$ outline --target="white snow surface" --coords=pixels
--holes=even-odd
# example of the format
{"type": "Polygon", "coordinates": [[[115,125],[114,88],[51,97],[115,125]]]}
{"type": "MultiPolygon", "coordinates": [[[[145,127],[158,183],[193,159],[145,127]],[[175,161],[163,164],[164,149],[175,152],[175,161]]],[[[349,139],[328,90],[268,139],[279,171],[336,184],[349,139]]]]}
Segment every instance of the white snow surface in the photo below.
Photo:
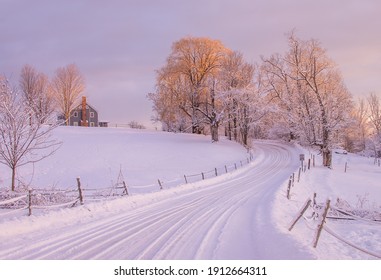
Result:
{"type": "MultiPolygon", "coordinates": [[[[211,143],[210,136],[168,133],[159,131],[107,128],[57,127],[52,137],[62,142],[62,146],[54,155],[35,164],[19,168],[18,173],[18,180],[32,188],[56,188],[60,189],[77,188],[76,178],[80,176],[83,187],[94,188],[105,188],[112,187],[117,181],[121,172],[128,186],[148,187],[145,191],[150,191],[149,186],[153,184],[157,187],[157,179],[166,182],[179,179],[183,180],[183,175],[198,174],[236,162],[247,158],[247,150],[233,142],[224,140],[217,143],[211,143]]],[[[0,164],[0,186],[6,186],[10,184],[11,172],[4,166],[0,164]]],[[[138,187],[135,191],[139,191],[138,187]]]]}
{"type": "MultiPolygon", "coordinates": [[[[268,141],[255,141],[254,146],[254,160],[248,165],[220,176],[195,183],[184,184],[164,190],[151,190],[147,193],[138,193],[108,201],[88,202],[81,206],[37,213],[28,218],[25,214],[0,219],[0,259],[262,259],[374,259],[375,257],[350,247],[323,231],[317,249],[311,248],[316,223],[301,219],[290,233],[287,228],[306,198],[317,192],[319,200],[323,201],[329,196],[333,201],[338,197],[355,205],[360,200],[363,207],[372,207],[380,210],[381,189],[379,185],[381,168],[373,164],[373,160],[352,155],[335,155],[333,170],[317,166],[302,174],[300,182],[295,184],[291,192],[291,199],[287,200],[285,193],[289,176],[299,168],[299,153],[305,153],[308,157],[310,152],[290,144],[268,141]],[[344,174],[343,164],[348,161],[349,170],[344,174]]],[[[232,142],[223,140],[219,143],[210,143],[209,137],[158,132],[110,129],[59,128],[56,136],[63,141],[62,149],[52,157],[37,164],[34,169],[33,187],[42,184],[70,187],[78,175],[86,185],[98,187],[109,186],[116,180],[121,169],[125,180],[138,185],[150,184],[159,178],[170,181],[190,174],[212,169],[247,158],[246,150],[232,142]]],[[[329,227],[360,247],[381,254],[381,235],[380,224],[361,221],[329,221],[329,227]]],[[[25,179],[33,171],[25,167],[22,171],[25,179]]]]}
{"type": "MultiPolygon", "coordinates": [[[[289,201],[286,197],[286,192],[288,184],[288,179],[284,182],[283,186],[278,190],[273,208],[274,218],[277,222],[278,229],[304,245],[312,248],[318,220],[304,219],[296,224],[295,228],[290,233],[288,229],[291,221],[290,217],[295,217],[308,197],[313,199],[313,193],[317,194],[316,201],[323,204],[329,199],[333,207],[340,205],[363,213],[376,213],[377,223],[368,218],[352,220],[340,220],[328,219],[325,224],[327,230],[323,230],[316,249],[311,249],[314,256],[319,259],[381,259],[381,253],[381,167],[374,162],[374,158],[360,156],[353,154],[344,154],[339,150],[333,154],[333,160],[332,169],[322,167],[321,158],[314,150],[302,150],[307,159],[315,155],[316,161],[316,167],[312,167],[311,159],[311,169],[301,173],[300,182],[295,182],[291,190],[291,197],[289,201]],[[328,232],[329,230],[340,237],[341,241],[328,232]],[[350,243],[354,246],[350,246],[344,242],[350,243]]],[[[296,169],[295,176],[299,173],[296,169]]],[[[310,213],[304,216],[308,217],[310,213]]]]}

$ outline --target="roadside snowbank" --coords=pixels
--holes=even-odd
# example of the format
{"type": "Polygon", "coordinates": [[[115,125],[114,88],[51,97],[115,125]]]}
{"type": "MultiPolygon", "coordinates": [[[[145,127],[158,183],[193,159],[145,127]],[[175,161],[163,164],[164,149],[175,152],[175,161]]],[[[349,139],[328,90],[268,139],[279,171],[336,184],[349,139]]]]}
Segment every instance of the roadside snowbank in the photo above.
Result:
{"type": "MultiPolygon", "coordinates": [[[[311,252],[319,259],[374,259],[374,257],[350,246],[337,239],[324,230],[315,250],[312,245],[316,230],[318,219],[301,219],[290,233],[288,230],[290,223],[297,214],[306,200],[313,197],[314,193],[318,194],[316,198],[317,203],[325,203],[327,199],[331,199],[331,205],[344,205],[359,212],[370,213],[381,213],[381,188],[380,184],[381,174],[381,167],[374,164],[374,159],[351,154],[334,153],[332,170],[321,166],[321,157],[315,154],[316,162],[316,167],[301,173],[300,183],[297,182],[298,170],[295,170],[295,182],[291,190],[291,198],[287,201],[286,194],[288,179],[276,194],[273,214],[281,231],[290,235],[303,244],[311,248],[311,252]],[[346,164],[347,168],[345,173],[346,164]]],[[[352,243],[367,252],[371,252],[381,256],[381,222],[373,222],[354,220],[338,220],[328,219],[326,225],[344,240],[352,243]]],[[[312,157],[310,151],[304,150],[307,159],[312,157]]],[[[305,217],[311,216],[311,211],[306,211],[305,217]]]]}

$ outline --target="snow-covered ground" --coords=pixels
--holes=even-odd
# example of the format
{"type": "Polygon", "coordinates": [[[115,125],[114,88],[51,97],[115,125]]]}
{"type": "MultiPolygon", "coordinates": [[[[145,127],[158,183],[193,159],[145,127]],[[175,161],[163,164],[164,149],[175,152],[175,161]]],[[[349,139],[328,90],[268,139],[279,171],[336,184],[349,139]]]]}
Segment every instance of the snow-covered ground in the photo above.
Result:
{"type": "MultiPolygon", "coordinates": [[[[311,244],[317,221],[301,220],[290,233],[287,228],[306,198],[317,192],[317,202],[324,202],[328,196],[334,201],[339,198],[356,207],[371,208],[380,211],[381,190],[378,186],[381,176],[381,167],[375,166],[372,160],[351,155],[335,155],[333,170],[316,167],[302,174],[301,180],[292,187],[291,199],[287,200],[285,193],[288,179],[291,173],[296,172],[299,166],[299,153],[310,153],[289,144],[267,141],[257,141],[254,145],[254,160],[248,165],[218,177],[199,182],[181,185],[175,188],[141,194],[136,192],[131,196],[94,203],[87,202],[82,206],[38,213],[31,217],[23,216],[0,218],[0,259],[363,259],[374,258],[338,241],[323,231],[318,247],[314,249],[311,244]],[[344,173],[344,162],[348,162],[348,171],[344,173]]],[[[209,137],[158,132],[108,129],[59,128],[56,136],[64,141],[62,149],[53,156],[35,166],[33,185],[53,183],[61,187],[73,185],[76,176],[80,176],[84,184],[97,187],[108,186],[116,179],[121,170],[126,181],[138,185],[150,184],[159,178],[169,181],[183,176],[223,166],[247,158],[246,150],[232,142],[210,143],[209,137]]],[[[381,235],[380,224],[361,221],[344,221],[334,222],[330,220],[328,226],[363,249],[381,254],[381,235]]],[[[32,172],[26,168],[21,172],[26,179],[32,172]]],[[[317,166],[321,163],[317,156],[317,166]]]]}
{"type": "MultiPolygon", "coordinates": [[[[278,227],[282,232],[291,236],[300,243],[312,248],[313,241],[315,236],[318,220],[306,219],[299,221],[291,232],[288,231],[290,224],[308,198],[313,198],[313,194],[317,193],[316,202],[323,204],[330,198],[332,207],[339,207],[347,211],[351,211],[364,219],[348,220],[342,220],[328,219],[325,226],[329,231],[323,230],[316,249],[311,249],[311,253],[317,258],[322,259],[375,259],[374,255],[381,256],[381,167],[374,163],[374,159],[351,154],[343,154],[340,150],[333,154],[332,170],[321,166],[321,157],[316,155],[316,167],[301,173],[300,182],[295,182],[291,190],[291,197],[289,201],[286,197],[286,192],[288,184],[288,179],[277,192],[273,210],[275,218],[278,222],[278,227]],[[340,237],[341,241],[333,236],[330,232],[340,237]],[[380,220],[378,222],[370,221],[374,219],[380,220]],[[344,242],[352,243],[352,247],[344,242]]],[[[306,159],[317,153],[305,150],[301,152],[306,155],[306,159]]],[[[309,209],[304,216],[310,216],[313,212],[309,209]]],[[[296,170],[295,175],[297,179],[298,172],[296,170]]]]}
{"type": "MultiPolygon", "coordinates": [[[[54,155],[39,162],[33,166],[29,165],[18,169],[18,178],[22,183],[34,188],[53,188],[63,189],[76,187],[76,178],[80,176],[83,187],[94,188],[105,188],[113,186],[121,175],[129,186],[147,186],[154,184],[157,188],[157,179],[166,182],[179,179],[183,181],[183,175],[194,174],[212,170],[241,160],[245,160],[247,156],[247,151],[239,145],[230,141],[223,140],[218,143],[211,143],[210,136],[167,133],[158,131],[108,128],[59,127],[54,131],[53,138],[62,142],[62,146],[54,155]]],[[[0,165],[0,188],[9,185],[11,174],[7,167],[0,165]]]]}

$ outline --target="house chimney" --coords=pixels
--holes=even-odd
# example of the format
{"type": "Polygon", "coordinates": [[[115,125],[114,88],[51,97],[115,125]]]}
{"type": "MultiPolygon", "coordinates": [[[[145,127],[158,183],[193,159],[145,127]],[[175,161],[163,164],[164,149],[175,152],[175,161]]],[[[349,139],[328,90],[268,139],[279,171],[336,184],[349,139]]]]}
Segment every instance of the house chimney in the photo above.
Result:
{"type": "Polygon", "coordinates": [[[86,127],[88,126],[86,112],[86,98],[84,95],[82,98],[82,115],[81,126],[85,126],[86,127]]]}

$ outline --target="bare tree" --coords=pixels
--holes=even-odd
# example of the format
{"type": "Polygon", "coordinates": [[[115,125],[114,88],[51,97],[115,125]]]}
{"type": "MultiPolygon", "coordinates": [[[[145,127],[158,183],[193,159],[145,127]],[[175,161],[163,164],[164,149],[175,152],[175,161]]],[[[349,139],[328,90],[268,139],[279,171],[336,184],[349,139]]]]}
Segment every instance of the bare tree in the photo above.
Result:
{"type": "Polygon", "coordinates": [[[187,100],[186,98],[189,87],[186,79],[180,75],[178,75],[168,66],[157,71],[157,77],[156,92],[148,94],[148,98],[153,102],[153,110],[155,114],[153,121],[160,121],[162,125],[163,130],[173,132],[186,132],[191,125],[188,120],[192,118],[191,114],[189,114],[187,110],[181,109],[186,107],[187,100]]]}
{"type": "Polygon", "coordinates": [[[369,97],[367,99],[369,107],[369,119],[374,129],[375,134],[380,135],[381,135],[381,100],[379,96],[374,93],[371,93],[369,97]]]}
{"type": "MultiPolygon", "coordinates": [[[[181,93],[179,107],[181,111],[191,119],[191,129],[192,133],[202,133],[202,123],[207,122],[213,127],[218,124],[210,119],[214,117],[208,113],[213,111],[206,112],[207,103],[212,104],[213,94],[210,79],[215,76],[219,69],[222,59],[228,50],[224,47],[220,41],[207,38],[199,38],[187,37],[175,42],[172,47],[172,51],[167,60],[167,63],[159,73],[166,73],[173,77],[172,82],[181,83],[181,87],[187,87],[181,93]],[[207,113],[209,118],[204,118],[207,113]]],[[[158,77],[158,84],[162,83],[160,79],[167,77],[159,74],[158,77]]]]}
{"type": "Polygon", "coordinates": [[[369,118],[367,102],[364,98],[359,98],[355,104],[351,115],[353,120],[344,136],[344,145],[346,150],[353,152],[357,152],[365,150],[366,146],[366,138],[370,135],[369,130],[369,124],[368,120],[369,118]]]}
{"type": "Polygon", "coordinates": [[[44,125],[39,122],[30,122],[29,117],[33,110],[22,99],[18,97],[15,90],[11,88],[8,82],[4,77],[0,77],[1,98],[0,107],[0,162],[10,168],[12,172],[11,187],[11,191],[15,190],[16,171],[18,167],[31,163],[37,162],[53,154],[60,146],[59,142],[51,138],[51,132],[56,126],[56,124],[50,125],[44,125]]]}
{"type": "Polygon", "coordinates": [[[66,126],[68,124],[71,112],[76,104],[81,94],[85,88],[85,84],[84,79],[78,68],[75,64],[71,64],[67,66],[62,68],[58,68],[56,72],[56,76],[53,78],[52,85],[53,90],[56,101],[59,108],[64,118],[66,126]]]}
{"type": "Polygon", "coordinates": [[[25,65],[21,70],[20,81],[20,88],[23,94],[23,98],[25,99],[26,105],[30,108],[33,115],[30,116],[30,122],[33,118],[37,121],[43,123],[52,115],[55,109],[55,104],[54,100],[51,86],[49,81],[46,75],[42,73],[37,72],[33,67],[29,65],[25,65]]]}
{"type": "Polygon", "coordinates": [[[213,40],[206,38],[196,38],[188,37],[173,43],[172,51],[165,66],[157,72],[156,92],[148,95],[154,104],[153,108],[156,113],[155,119],[161,121],[169,131],[185,131],[189,129],[193,133],[210,132],[213,143],[219,140],[219,127],[226,122],[226,132],[231,140],[234,133],[234,140],[247,144],[248,134],[256,119],[254,112],[258,112],[255,107],[258,103],[254,101],[254,96],[259,97],[255,92],[259,89],[253,84],[254,66],[245,62],[241,53],[232,51],[224,47],[220,41],[213,40]],[[209,125],[209,132],[205,125],[209,125]]]}
{"type": "Polygon", "coordinates": [[[369,123],[371,124],[372,130],[373,131],[371,139],[373,147],[373,149],[375,153],[375,157],[380,157],[381,145],[381,100],[379,96],[374,93],[371,93],[369,97],[367,99],[369,107],[369,123]]]}
{"type": "Polygon", "coordinates": [[[331,59],[329,59],[325,51],[316,40],[311,40],[305,41],[298,39],[292,32],[288,38],[289,44],[289,51],[283,56],[277,55],[264,60],[265,66],[267,73],[269,89],[275,97],[281,100],[282,107],[286,110],[284,116],[289,120],[291,132],[296,136],[301,137],[307,140],[309,144],[319,146],[323,155],[323,166],[330,166],[332,155],[331,149],[335,140],[334,136],[347,125],[352,109],[352,101],[351,96],[344,84],[341,76],[336,66],[331,59]]]}
{"type": "MultiPolygon", "coordinates": [[[[221,97],[225,105],[226,125],[226,134],[231,141],[234,136],[234,141],[238,141],[238,132],[243,130],[238,127],[244,123],[239,124],[239,112],[245,116],[248,112],[249,107],[243,108],[247,106],[251,107],[255,105],[246,102],[251,94],[248,94],[248,88],[253,89],[254,66],[244,61],[243,55],[239,51],[235,51],[228,54],[222,63],[220,72],[219,74],[221,97]]],[[[246,144],[245,137],[242,137],[244,144],[246,144]]],[[[246,118],[241,116],[241,121],[246,118]]]]}

